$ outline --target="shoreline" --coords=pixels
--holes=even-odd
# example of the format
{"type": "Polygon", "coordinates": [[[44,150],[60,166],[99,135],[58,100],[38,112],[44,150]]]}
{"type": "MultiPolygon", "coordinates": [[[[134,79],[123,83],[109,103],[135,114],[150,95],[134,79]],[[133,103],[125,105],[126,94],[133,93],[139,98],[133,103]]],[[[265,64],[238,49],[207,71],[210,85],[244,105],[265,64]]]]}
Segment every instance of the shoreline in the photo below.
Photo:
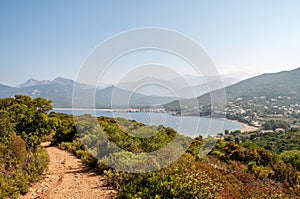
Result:
{"type": "MultiPolygon", "coordinates": [[[[241,129],[238,129],[243,133],[252,131],[256,131],[260,128],[252,126],[251,126],[247,124],[240,122],[236,120],[232,120],[225,118],[218,118],[221,119],[235,123],[240,125],[241,127],[241,129]]],[[[74,110],[76,111],[81,110],[96,111],[114,112],[113,109],[99,109],[83,108],[53,108],[53,111],[58,110],[58,111],[61,110],[74,110]]],[[[126,111],[120,111],[121,109],[116,112],[128,112],[128,110],[126,111]]],[[[184,116],[186,115],[182,115],[180,116],[184,116]]],[[[196,116],[194,117],[198,117],[200,116],[196,116]]],[[[174,115],[175,117],[177,116],[175,115],[174,115]]]]}
{"type": "Polygon", "coordinates": [[[240,122],[236,120],[232,120],[225,118],[224,120],[230,121],[238,124],[242,126],[243,127],[239,130],[243,133],[247,132],[256,131],[260,129],[257,127],[251,126],[247,124],[240,122]]]}
{"type": "MultiPolygon", "coordinates": [[[[225,121],[229,121],[240,125],[241,127],[241,129],[239,129],[242,133],[256,131],[260,129],[257,127],[251,126],[245,123],[240,122],[237,120],[232,120],[225,118],[218,118],[223,120],[225,121]]],[[[182,116],[192,116],[194,115],[179,115],[182,116]]],[[[207,116],[194,116],[196,117],[205,117],[207,116]]],[[[207,117],[209,118],[210,118],[212,117],[207,117]]]]}

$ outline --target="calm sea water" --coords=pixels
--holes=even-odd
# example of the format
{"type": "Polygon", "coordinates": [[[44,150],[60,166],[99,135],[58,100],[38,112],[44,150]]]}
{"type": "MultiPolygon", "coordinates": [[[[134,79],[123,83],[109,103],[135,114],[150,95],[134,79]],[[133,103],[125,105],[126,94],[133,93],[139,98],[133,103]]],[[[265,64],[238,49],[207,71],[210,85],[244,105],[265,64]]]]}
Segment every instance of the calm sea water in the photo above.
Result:
{"type": "Polygon", "coordinates": [[[203,117],[181,116],[173,116],[169,113],[140,112],[112,112],[101,110],[86,110],[88,109],[81,110],[59,109],[55,109],[54,112],[57,112],[77,115],[90,114],[94,116],[103,116],[115,118],[119,117],[138,121],[147,125],[162,125],[166,127],[171,127],[177,131],[181,134],[192,137],[196,137],[200,135],[204,137],[217,135],[219,133],[224,133],[225,130],[238,130],[243,127],[237,123],[230,121],[219,119],[203,117]]]}

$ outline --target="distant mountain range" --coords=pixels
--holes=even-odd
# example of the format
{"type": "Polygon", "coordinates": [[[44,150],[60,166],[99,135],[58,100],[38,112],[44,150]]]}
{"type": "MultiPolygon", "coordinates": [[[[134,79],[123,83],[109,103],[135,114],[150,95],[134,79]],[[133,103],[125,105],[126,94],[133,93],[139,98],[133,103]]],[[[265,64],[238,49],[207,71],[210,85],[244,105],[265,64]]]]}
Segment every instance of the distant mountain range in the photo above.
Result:
{"type": "MultiPolygon", "coordinates": [[[[284,71],[276,73],[272,73],[264,74],[241,81],[233,85],[229,86],[225,88],[227,102],[238,98],[247,98],[263,96],[270,98],[280,96],[290,96],[294,102],[300,102],[300,68],[289,71],[284,71]]],[[[222,89],[218,89],[209,93],[207,93],[196,98],[190,99],[184,99],[180,101],[180,104],[186,107],[193,107],[196,99],[200,105],[209,105],[211,100],[211,96],[218,96],[218,94],[222,93],[222,89]]],[[[180,110],[179,104],[178,100],[168,103],[163,106],[168,110],[180,110]]]]}
{"type": "Polygon", "coordinates": [[[72,107],[73,89],[74,85],[76,85],[78,95],[74,101],[79,106],[83,108],[94,108],[87,96],[93,96],[96,108],[111,108],[151,106],[164,104],[164,107],[168,110],[179,110],[179,98],[181,104],[188,108],[193,108],[196,99],[200,105],[206,105],[210,104],[211,96],[218,96],[222,91],[221,86],[230,85],[225,88],[227,101],[233,100],[237,98],[248,98],[262,96],[270,97],[277,96],[290,96],[295,101],[300,103],[300,68],[290,71],[285,71],[277,73],[265,74],[247,79],[234,84],[237,80],[233,78],[224,78],[222,82],[215,77],[207,77],[205,78],[209,85],[211,92],[208,92],[208,88],[203,79],[197,79],[197,76],[180,77],[169,80],[156,79],[151,77],[142,79],[135,82],[123,82],[116,85],[100,89],[68,79],[58,77],[53,80],[44,80],[40,81],[32,78],[21,84],[15,87],[12,87],[0,84],[0,97],[11,97],[17,94],[27,95],[33,97],[42,97],[52,100],[54,107],[68,108],[72,107]],[[161,86],[147,87],[143,90],[134,90],[137,88],[152,82],[159,84],[165,85],[165,89],[161,86]],[[170,92],[168,94],[168,88],[175,88],[178,98],[170,97],[175,95],[170,92]],[[200,96],[198,98],[184,99],[192,96],[200,96]]]}
{"type": "Polygon", "coordinates": [[[140,88],[138,92],[145,95],[153,94],[161,96],[165,96],[169,97],[176,96],[179,98],[190,98],[201,95],[208,92],[210,87],[211,90],[215,90],[223,87],[231,85],[239,81],[239,80],[231,77],[227,77],[209,76],[204,78],[195,75],[187,74],[188,75],[179,76],[172,79],[164,80],[152,77],[148,77],[141,79],[137,81],[127,82],[119,82],[116,86],[119,88],[127,90],[135,90],[136,88],[140,88]]]}
{"type": "MultiPolygon", "coordinates": [[[[49,80],[40,80],[42,81],[32,78],[29,79],[25,82],[15,87],[18,88],[23,88],[33,86],[45,84],[51,83],[51,81],[49,80]]],[[[55,81],[59,79],[58,77],[57,79],[53,80],[55,81]]]]}
{"type": "Polygon", "coordinates": [[[38,97],[42,97],[53,101],[53,107],[68,108],[72,107],[73,88],[76,83],[77,92],[80,93],[80,98],[76,99],[76,104],[81,106],[83,108],[93,108],[93,104],[91,105],[89,100],[84,96],[95,96],[95,108],[111,108],[112,105],[114,108],[127,107],[128,104],[130,107],[145,106],[149,106],[157,104],[163,104],[174,100],[176,98],[168,97],[164,97],[149,95],[145,95],[137,93],[122,89],[112,86],[102,89],[97,89],[94,87],[84,84],[79,83],[69,79],[59,77],[51,81],[49,80],[44,80],[40,81],[32,78],[21,84],[15,87],[11,87],[4,85],[0,85],[0,97],[11,97],[17,94],[21,94],[30,96],[34,98],[38,97]]]}

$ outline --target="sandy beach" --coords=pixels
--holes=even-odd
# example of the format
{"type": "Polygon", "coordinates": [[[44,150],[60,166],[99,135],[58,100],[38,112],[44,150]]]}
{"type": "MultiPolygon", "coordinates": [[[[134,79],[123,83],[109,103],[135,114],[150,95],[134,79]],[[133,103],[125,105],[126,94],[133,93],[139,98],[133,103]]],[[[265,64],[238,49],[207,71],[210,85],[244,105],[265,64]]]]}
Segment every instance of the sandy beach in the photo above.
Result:
{"type": "Polygon", "coordinates": [[[224,119],[226,120],[237,123],[243,127],[240,129],[242,133],[247,132],[256,131],[260,128],[252,126],[251,126],[247,124],[240,122],[236,120],[234,120],[224,119]]]}

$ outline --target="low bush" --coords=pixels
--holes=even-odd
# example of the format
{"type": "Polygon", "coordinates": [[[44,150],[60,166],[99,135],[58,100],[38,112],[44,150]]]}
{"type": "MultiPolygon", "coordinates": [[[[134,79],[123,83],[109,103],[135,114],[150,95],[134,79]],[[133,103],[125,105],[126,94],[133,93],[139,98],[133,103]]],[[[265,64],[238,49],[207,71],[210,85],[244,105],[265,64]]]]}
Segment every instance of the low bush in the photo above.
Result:
{"type": "Polygon", "coordinates": [[[52,130],[48,124],[47,111],[52,108],[50,102],[50,101],[40,98],[32,99],[26,96],[18,95],[13,98],[0,99],[0,198],[16,198],[21,194],[25,193],[30,185],[41,177],[41,175],[47,167],[49,159],[46,150],[40,147],[41,140],[52,130]]]}

